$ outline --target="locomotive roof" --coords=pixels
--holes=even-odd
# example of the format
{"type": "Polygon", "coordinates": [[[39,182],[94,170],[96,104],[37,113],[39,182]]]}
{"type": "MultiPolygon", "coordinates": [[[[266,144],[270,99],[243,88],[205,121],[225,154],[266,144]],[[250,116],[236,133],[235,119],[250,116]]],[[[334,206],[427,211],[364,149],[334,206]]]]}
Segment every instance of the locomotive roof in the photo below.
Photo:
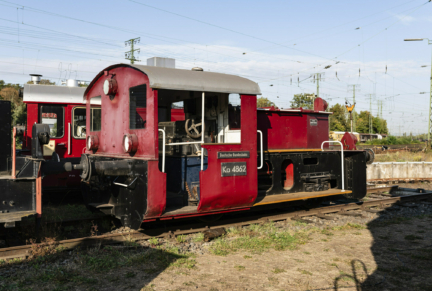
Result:
{"type": "Polygon", "coordinates": [[[54,86],[56,85],[46,85],[24,84],[23,102],[28,102],[65,103],[72,104],[84,104],[83,99],[84,93],[86,88],[82,87],[54,86]]]}
{"type": "Polygon", "coordinates": [[[117,64],[109,67],[100,72],[93,80],[88,87],[87,90],[89,90],[97,79],[102,76],[104,71],[116,68],[117,67],[130,67],[140,71],[148,76],[151,88],[158,89],[163,89],[207,92],[228,93],[232,93],[254,95],[260,95],[261,93],[260,89],[257,83],[245,78],[233,75],[211,72],[166,68],[160,67],[129,64],[117,64]]]}

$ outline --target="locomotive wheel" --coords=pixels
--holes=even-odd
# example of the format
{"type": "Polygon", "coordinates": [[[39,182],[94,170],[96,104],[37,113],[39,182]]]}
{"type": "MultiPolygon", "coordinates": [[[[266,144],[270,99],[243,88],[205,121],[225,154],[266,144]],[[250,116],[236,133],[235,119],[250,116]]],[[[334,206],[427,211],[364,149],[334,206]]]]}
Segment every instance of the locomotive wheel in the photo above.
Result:
{"type": "Polygon", "coordinates": [[[212,215],[208,215],[199,217],[198,219],[203,222],[207,223],[214,222],[220,219],[223,215],[224,214],[216,214],[212,215]]]}
{"type": "Polygon", "coordinates": [[[198,138],[200,138],[202,135],[203,130],[202,126],[202,122],[200,123],[195,123],[194,119],[187,119],[185,123],[185,130],[188,136],[195,139],[198,138]],[[201,127],[201,130],[198,129],[198,127],[201,127]]]}

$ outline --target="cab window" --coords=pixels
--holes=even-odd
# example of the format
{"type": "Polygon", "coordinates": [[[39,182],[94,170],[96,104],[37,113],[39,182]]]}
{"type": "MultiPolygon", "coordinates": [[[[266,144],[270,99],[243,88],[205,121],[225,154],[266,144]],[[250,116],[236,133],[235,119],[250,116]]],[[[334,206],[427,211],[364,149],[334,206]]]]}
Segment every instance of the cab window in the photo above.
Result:
{"type": "Polygon", "coordinates": [[[146,118],[146,85],[138,85],[140,86],[133,87],[129,89],[130,103],[130,129],[141,129],[145,128],[146,118]]]}
{"type": "Polygon", "coordinates": [[[64,107],[60,105],[53,105],[47,106],[43,105],[45,106],[41,106],[41,123],[49,125],[50,131],[50,138],[60,138],[64,136],[64,107]]]}
{"type": "Polygon", "coordinates": [[[76,107],[74,108],[73,109],[73,122],[72,126],[73,128],[73,137],[77,139],[85,139],[86,135],[86,108],[84,107],[76,107]]]}
{"type": "Polygon", "coordinates": [[[92,132],[101,131],[101,97],[99,96],[97,97],[92,97],[90,100],[90,131],[92,132]]]}

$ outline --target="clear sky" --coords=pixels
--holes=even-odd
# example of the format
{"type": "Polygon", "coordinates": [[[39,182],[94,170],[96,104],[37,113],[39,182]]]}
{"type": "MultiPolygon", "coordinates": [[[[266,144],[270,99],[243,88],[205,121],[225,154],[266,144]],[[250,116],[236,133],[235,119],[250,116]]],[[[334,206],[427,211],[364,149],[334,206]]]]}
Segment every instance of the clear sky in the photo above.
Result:
{"type": "Polygon", "coordinates": [[[38,73],[58,82],[70,77],[89,81],[107,65],[124,62],[125,40],[141,37],[139,57],[144,65],[147,58],[155,56],[175,58],[177,68],[189,69],[198,65],[205,70],[240,75],[258,82],[264,96],[269,98],[280,107],[287,108],[295,93],[317,93],[312,74],[323,73],[319,94],[331,104],[344,103],[346,99],[352,102],[352,92],[348,90],[349,85],[358,84],[361,90],[356,93],[357,111],[369,109],[372,93],[372,114],[377,115],[379,100],[383,103],[383,117],[387,120],[392,134],[403,132],[417,134],[427,132],[432,46],[426,42],[403,42],[405,38],[432,38],[432,4],[427,0],[297,1],[225,1],[147,1],[143,0],[57,1],[0,0],[0,79],[14,83],[24,83],[29,80],[29,73],[38,73]]]}

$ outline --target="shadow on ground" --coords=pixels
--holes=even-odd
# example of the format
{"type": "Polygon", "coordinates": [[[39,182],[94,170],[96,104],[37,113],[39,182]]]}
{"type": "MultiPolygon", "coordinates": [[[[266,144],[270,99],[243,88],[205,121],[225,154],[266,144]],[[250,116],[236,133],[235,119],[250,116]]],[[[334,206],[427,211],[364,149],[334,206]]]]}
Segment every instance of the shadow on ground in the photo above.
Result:
{"type": "Polygon", "coordinates": [[[402,207],[394,205],[378,218],[369,223],[367,227],[373,237],[373,241],[371,249],[377,267],[373,272],[367,268],[367,264],[357,255],[351,262],[351,272],[342,274],[335,278],[333,288],[313,289],[318,290],[332,289],[338,290],[432,290],[432,214],[423,214],[418,210],[412,210],[413,216],[398,216],[396,213],[400,211],[402,207]],[[351,283],[347,285],[347,281],[351,283]]]}

